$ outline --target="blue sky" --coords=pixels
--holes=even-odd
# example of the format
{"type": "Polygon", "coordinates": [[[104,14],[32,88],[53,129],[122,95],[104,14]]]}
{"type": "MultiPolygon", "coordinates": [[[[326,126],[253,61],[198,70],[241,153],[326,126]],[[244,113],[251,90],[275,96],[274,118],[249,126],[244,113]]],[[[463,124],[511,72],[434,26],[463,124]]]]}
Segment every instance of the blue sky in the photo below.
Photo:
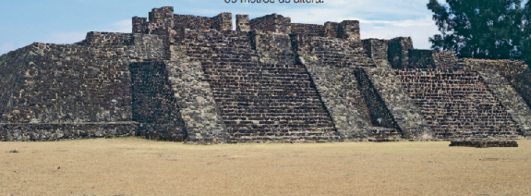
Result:
{"type": "Polygon", "coordinates": [[[131,20],[133,16],[147,17],[152,8],[156,8],[164,6],[173,6],[176,14],[188,14],[211,17],[223,12],[230,12],[234,14],[247,14],[252,18],[274,13],[290,17],[294,23],[304,23],[323,24],[327,21],[334,21],[339,22],[346,19],[360,20],[361,39],[370,38],[388,39],[399,36],[412,36],[415,48],[428,49],[430,45],[428,41],[429,37],[437,33],[437,28],[431,18],[431,12],[425,7],[429,0],[326,0],[321,4],[304,4],[286,3],[282,4],[277,0],[273,4],[257,3],[252,4],[232,3],[227,4],[224,0],[129,0],[6,0],[0,0],[0,55],[35,42],[54,43],[73,43],[83,40],[87,32],[92,31],[125,32],[131,32],[131,20]]]}

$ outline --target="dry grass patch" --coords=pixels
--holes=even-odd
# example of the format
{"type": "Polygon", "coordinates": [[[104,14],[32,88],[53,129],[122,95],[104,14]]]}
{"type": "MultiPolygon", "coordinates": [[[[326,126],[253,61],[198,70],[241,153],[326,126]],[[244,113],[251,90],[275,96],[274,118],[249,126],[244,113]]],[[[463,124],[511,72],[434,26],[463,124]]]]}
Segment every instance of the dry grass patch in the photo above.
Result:
{"type": "Polygon", "coordinates": [[[105,139],[33,143],[23,142],[0,142],[0,195],[222,195],[531,195],[531,140],[519,140],[519,148],[490,148],[448,147],[449,142],[343,143],[307,144],[248,144],[226,145],[185,145],[180,143],[160,142],[131,138],[127,139],[105,139]],[[14,150],[18,153],[9,153],[14,150]]]}

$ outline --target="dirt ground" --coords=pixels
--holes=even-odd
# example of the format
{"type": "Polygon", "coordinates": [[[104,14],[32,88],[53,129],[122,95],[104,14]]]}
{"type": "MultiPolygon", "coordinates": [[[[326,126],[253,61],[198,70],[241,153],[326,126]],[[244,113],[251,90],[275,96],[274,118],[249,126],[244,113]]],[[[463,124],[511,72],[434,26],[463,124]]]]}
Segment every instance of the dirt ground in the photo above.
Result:
{"type": "Polygon", "coordinates": [[[531,140],[518,140],[519,148],[493,148],[449,147],[449,142],[337,143],[313,144],[261,144],[187,145],[180,143],[151,141],[134,138],[120,139],[102,139],[52,142],[0,142],[0,195],[531,195],[531,140]]]}

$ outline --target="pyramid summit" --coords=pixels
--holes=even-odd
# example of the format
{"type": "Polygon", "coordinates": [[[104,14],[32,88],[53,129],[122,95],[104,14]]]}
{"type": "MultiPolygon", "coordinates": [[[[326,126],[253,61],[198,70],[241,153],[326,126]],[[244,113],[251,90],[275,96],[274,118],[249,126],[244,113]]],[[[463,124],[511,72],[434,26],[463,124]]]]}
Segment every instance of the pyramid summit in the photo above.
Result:
{"type": "Polygon", "coordinates": [[[300,142],[425,140],[516,139],[531,136],[531,81],[529,68],[523,61],[458,58],[451,52],[414,49],[411,37],[398,37],[390,40],[374,39],[360,40],[359,21],[327,22],[323,25],[291,23],[291,18],[276,14],[250,19],[248,15],[236,15],[236,28],[232,26],[233,17],[231,13],[222,13],[213,17],[174,14],[173,7],[153,8],[148,18],[133,17],[132,33],[89,32],[82,42],[66,45],[36,43],[0,56],[0,141],[42,141],[117,136],[141,136],[146,138],[197,143],[274,142],[300,142]]]}

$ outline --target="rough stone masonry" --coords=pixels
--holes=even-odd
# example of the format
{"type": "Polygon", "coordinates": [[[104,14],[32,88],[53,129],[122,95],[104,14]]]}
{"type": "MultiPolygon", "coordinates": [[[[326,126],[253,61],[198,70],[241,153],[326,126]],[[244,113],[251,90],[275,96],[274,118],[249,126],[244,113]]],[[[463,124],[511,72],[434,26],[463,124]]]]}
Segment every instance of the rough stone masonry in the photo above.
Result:
{"type": "Polygon", "coordinates": [[[233,17],[230,12],[211,17],[173,14],[173,7],[154,8],[149,14],[149,18],[133,17],[132,33],[89,32],[85,40],[78,43],[67,45],[36,43],[0,56],[0,141],[42,141],[117,136],[142,136],[147,138],[195,143],[276,142],[382,141],[411,140],[502,140],[523,138],[531,136],[531,78],[528,66],[523,61],[507,60],[459,59],[452,53],[414,49],[411,37],[400,37],[389,40],[372,39],[360,40],[359,21],[327,22],[323,25],[291,23],[291,18],[273,14],[249,20],[249,15],[236,15],[236,28],[232,26],[233,17]]]}

